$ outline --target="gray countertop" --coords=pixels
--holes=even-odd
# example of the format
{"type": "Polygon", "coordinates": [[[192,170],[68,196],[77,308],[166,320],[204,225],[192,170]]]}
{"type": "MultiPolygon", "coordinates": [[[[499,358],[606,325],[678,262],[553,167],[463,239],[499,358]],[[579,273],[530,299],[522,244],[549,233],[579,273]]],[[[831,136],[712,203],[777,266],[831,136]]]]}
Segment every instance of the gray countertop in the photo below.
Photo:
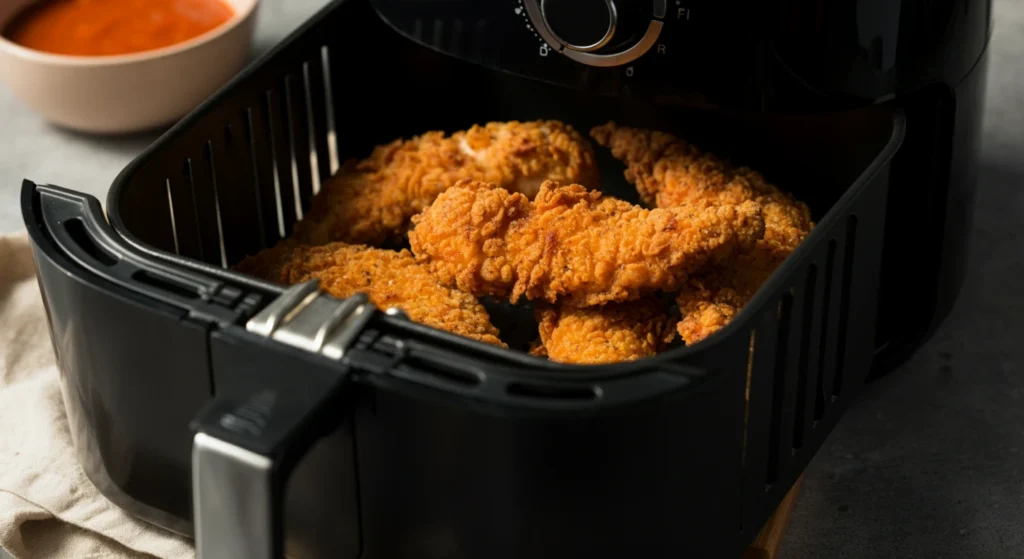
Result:
{"type": "MultiPolygon", "coordinates": [[[[1024,558],[1024,532],[1019,528],[1024,512],[1024,346],[1020,317],[1024,312],[1024,251],[1015,236],[1024,233],[1024,95],[1024,0],[996,0],[996,30],[993,45],[984,138],[984,151],[969,277],[955,310],[935,336],[909,363],[888,377],[868,386],[808,469],[792,526],[783,545],[783,558],[1024,558]]],[[[22,177],[57,184],[103,196],[116,173],[155,137],[94,139],[54,129],[20,107],[0,85],[0,233],[22,229],[17,197],[22,177]]],[[[272,45],[325,2],[321,0],[265,0],[259,20],[257,51],[272,45]]]]}

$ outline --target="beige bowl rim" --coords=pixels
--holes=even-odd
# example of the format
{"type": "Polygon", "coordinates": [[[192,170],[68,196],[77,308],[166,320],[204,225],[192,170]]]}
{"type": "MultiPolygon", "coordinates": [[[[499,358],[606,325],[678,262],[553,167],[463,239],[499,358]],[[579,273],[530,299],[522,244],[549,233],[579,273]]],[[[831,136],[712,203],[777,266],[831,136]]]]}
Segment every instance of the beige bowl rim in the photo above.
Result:
{"type": "Polygon", "coordinates": [[[229,32],[249,17],[258,5],[259,0],[219,0],[231,5],[234,11],[232,18],[217,27],[186,41],[160,48],[141,52],[121,55],[89,56],[54,54],[27,48],[6,39],[2,33],[9,20],[0,20],[0,50],[6,50],[11,54],[27,60],[51,65],[87,67],[92,66],[113,66],[153,60],[168,57],[212,41],[229,32]]]}

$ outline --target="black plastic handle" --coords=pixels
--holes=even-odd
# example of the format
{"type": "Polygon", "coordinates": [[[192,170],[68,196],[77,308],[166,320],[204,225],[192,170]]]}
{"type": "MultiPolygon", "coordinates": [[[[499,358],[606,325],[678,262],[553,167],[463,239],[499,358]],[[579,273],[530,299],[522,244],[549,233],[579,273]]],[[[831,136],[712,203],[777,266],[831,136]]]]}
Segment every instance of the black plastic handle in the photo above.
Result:
{"type": "MultiPolygon", "coordinates": [[[[200,412],[193,424],[192,474],[193,508],[197,558],[202,559],[278,559],[284,556],[283,506],[285,485],[295,466],[323,433],[336,427],[341,420],[341,399],[349,374],[343,373],[336,376],[336,381],[316,392],[314,400],[310,401],[309,392],[297,393],[294,385],[271,386],[255,382],[244,397],[218,396],[200,412]]],[[[280,375],[287,382],[295,382],[287,375],[280,375]]]]}
{"type": "Polygon", "coordinates": [[[103,209],[94,197],[53,185],[39,185],[25,179],[22,186],[22,209],[28,230],[34,235],[47,234],[61,251],[78,265],[101,278],[130,291],[188,311],[192,317],[221,324],[232,324],[251,315],[264,301],[275,294],[272,287],[230,283],[141,253],[126,244],[104,219],[103,209]]]}

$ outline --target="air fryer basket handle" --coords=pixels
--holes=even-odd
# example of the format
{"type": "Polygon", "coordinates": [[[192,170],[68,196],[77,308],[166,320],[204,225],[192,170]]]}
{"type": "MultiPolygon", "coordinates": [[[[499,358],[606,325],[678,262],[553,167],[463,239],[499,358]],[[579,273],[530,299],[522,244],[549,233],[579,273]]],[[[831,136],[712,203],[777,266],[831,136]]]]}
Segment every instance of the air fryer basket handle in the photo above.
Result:
{"type": "Polygon", "coordinates": [[[247,322],[244,333],[230,329],[211,335],[218,342],[211,346],[211,361],[216,363],[214,399],[201,411],[193,424],[192,474],[193,510],[198,558],[276,559],[283,556],[283,518],[284,488],[293,468],[320,437],[338,428],[346,408],[342,400],[349,378],[349,366],[340,361],[375,312],[366,294],[359,293],[341,301],[321,294],[317,279],[292,286],[247,322]],[[331,358],[338,365],[325,367],[323,361],[300,366],[302,359],[314,356],[331,358]],[[223,353],[225,347],[235,347],[235,352],[223,353]]]}
{"type": "Polygon", "coordinates": [[[195,419],[192,455],[192,486],[196,549],[199,559],[277,559],[283,557],[283,498],[285,485],[294,467],[322,434],[334,429],[341,420],[340,401],[347,375],[339,375],[336,383],[321,392],[312,406],[306,397],[289,398],[289,386],[253,388],[246,398],[216,397],[195,419]]]}

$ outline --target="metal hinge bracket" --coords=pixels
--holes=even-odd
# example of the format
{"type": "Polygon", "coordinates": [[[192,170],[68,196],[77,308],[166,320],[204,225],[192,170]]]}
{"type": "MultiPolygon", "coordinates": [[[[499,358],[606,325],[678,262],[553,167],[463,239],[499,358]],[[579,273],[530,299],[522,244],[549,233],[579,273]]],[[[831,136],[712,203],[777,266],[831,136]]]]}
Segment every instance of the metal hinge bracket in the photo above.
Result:
{"type": "Polygon", "coordinates": [[[309,352],[321,354],[332,359],[341,359],[356,340],[376,310],[365,293],[359,293],[344,299],[334,298],[319,291],[320,283],[317,278],[292,286],[246,323],[246,331],[266,337],[309,352]]]}

